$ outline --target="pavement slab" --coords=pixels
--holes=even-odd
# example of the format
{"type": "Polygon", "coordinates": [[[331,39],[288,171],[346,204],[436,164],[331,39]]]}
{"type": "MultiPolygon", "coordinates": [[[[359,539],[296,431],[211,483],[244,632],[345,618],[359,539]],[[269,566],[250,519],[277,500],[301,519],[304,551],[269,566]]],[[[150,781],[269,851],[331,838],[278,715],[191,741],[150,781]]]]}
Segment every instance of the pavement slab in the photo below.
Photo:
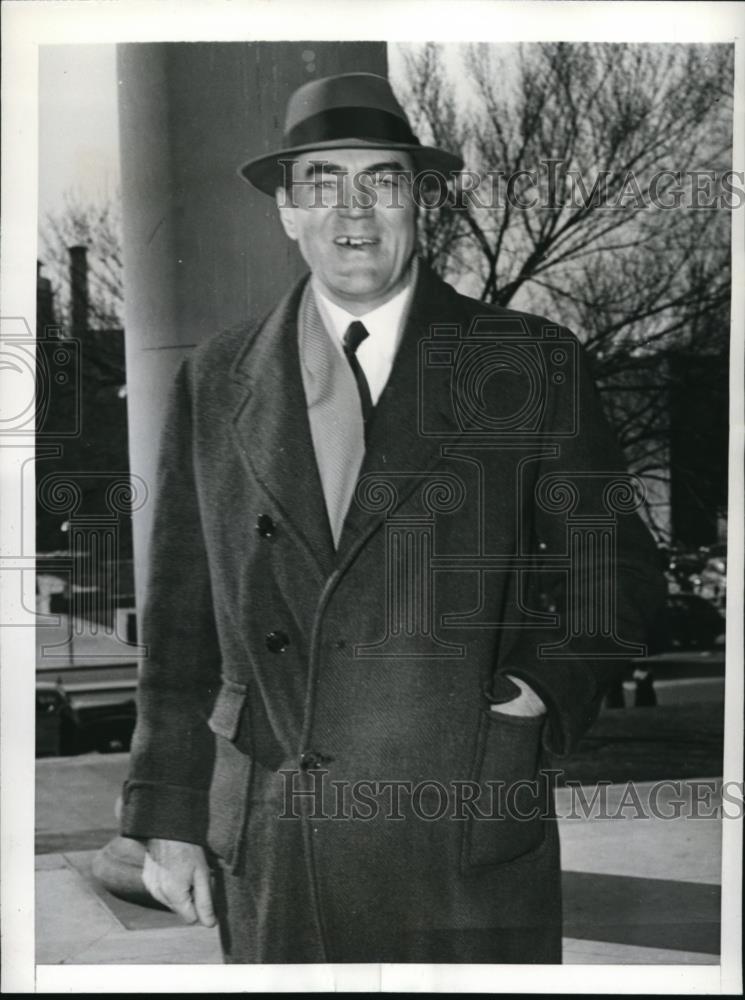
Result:
{"type": "Polygon", "coordinates": [[[604,804],[594,806],[588,821],[583,803],[590,803],[598,790],[587,786],[580,789],[559,788],[556,792],[556,809],[560,824],[562,868],[569,871],[712,884],[720,884],[722,857],[722,819],[709,817],[722,806],[720,779],[702,779],[694,781],[679,781],[666,783],[634,782],[635,800],[628,797],[628,783],[607,786],[604,790],[604,804]],[[677,818],[662,819],[650,814],[650,803],[660,816],[674,816],[679,811],[677,818]],[[639,814],[637,803],[641,803],[645,818],[639,814]],[[624,797],[631,807],[623,807],[624,797]]]}
{"type": "Polygon", "coordinates": [[[719,965],[719,957],[712,954],[601,942],[563,938],[563,965],[570,965],[719,965]]]}
{"type": "Polygon", "coordinates": [[[76,954],[74,960],[68,960],[64,964],[113,964],[222,964],[222,958],[217,930],[200,927],[182,927],[176,928],[165,928],[109,933],[94,942],[86,949],[76,954]]]}
{"type": "Polygon", "coordinates": [[[73,961],[107,935],[125,930],[123,925],[76,871],[65,865],[61,867],[49,868],[36,874],[36,955],[38,964],[55,964],[73,961]]]}
{"type": "Polygon", "coordinates": [[[81,837],[100,830],[107,839],[110,831],[116,831],[115,803],[127,774],[129,754],[100,754],[92,753],[73,757],[43,758],[36,761],[36,841],[55,846],[51,850],[62,850],[64,843],[72,840],[79,844],[81,837]]]}
{"type": "Polygon", "coordinates": [[[652,948],[698,952],[718,956],[720,949],[720,915],[721,895],[719,886],[660,879],[654,879],[563,871],[562,878],[564,909],[564,933],[572,938],[583,939],[652,948]]]}

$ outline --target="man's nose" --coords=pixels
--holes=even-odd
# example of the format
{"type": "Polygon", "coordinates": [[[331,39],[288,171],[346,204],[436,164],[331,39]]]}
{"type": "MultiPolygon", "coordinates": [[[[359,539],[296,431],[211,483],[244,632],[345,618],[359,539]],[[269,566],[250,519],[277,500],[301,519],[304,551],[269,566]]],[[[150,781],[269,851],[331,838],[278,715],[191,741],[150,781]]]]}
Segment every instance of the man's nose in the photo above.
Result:
{"type": "Polygon", "coordinates": [[[341,198],[337,207],[343,216],[355,218],[371,214],[374,208],[374,202],[370,191],[366,190],[358,183],[352,175],[346,175],[342,187],[341,198]]]}

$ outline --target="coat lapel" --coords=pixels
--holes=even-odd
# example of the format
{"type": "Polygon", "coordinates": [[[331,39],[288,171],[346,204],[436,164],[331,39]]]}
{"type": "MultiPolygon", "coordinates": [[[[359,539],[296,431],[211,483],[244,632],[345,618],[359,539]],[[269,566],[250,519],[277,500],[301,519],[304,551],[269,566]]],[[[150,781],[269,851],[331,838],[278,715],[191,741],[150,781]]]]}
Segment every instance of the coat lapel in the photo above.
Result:
{"type": "Polygon", "coordinates": [[[430,340],[433,326],[448,328],[451,335],[463,324],[455,292],[424,265],[420,263],[419,276],[401,343],[390,377],[375,409],[374,419],[356,493],[346,519],[337,556],[337,569],[352,558],[372,532],[422,483],[423,476],[441,460],[443,443],[452,443],[459,435],[458,425],[450,407],[452,367],[447,365],[433,367],[425,363],[422,356],[423,343],[430,340]],[[372,488],[382,479],[393,484],[395,497],[392,506],[380,511],[369,509],[375,504],[364,501],[365,486],[372,488]]]}
{"type": "Polygon", "coordinates": [[[233,431],[237,446],[250,472],[279,510],[286,526],[313,557],[323,578],[331,571],[334,555],[333,543],[312,441],[299,361],[297,317],[299,304],[305,282],[305,277],[268,317],[236,361],[232,374],[238,385],[238,398],[233,417],[233,431]]]}

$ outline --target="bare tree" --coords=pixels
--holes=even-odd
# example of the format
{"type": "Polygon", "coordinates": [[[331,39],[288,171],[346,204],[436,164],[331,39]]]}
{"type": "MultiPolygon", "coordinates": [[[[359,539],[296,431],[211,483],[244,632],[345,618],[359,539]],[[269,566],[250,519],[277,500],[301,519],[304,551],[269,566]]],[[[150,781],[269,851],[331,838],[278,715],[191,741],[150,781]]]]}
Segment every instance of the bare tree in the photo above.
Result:
{"type": "Polygon", "coordinates": [[[727,352],[729,287],[729,210],[721,180],[731,161],[732,46],[556,43],[518,46],[471,45],[461,50],[462,73],[455,73],[453,53],[434,43],[406,51],[399,93],[422,137],[462,153],[468,171],[448,202],[422,216],[424,255],[438,271],[484,301],[557,316],[577,333],[589,352],[605,402],[631,466],[650,480],[667,478],[668,393],[677,367],[668,361],[683,350],[705,354],[727,352]]]}
{"type": "Polygon", "coordinates": [[[85,201],[68,191],[60,209],[47,214],[40,228],[39,239],[39,257],[51,282],[57,323],[69,334],[72,330],[72,293],[69,249],[73,246],[87,247],[88,285],[88,326],[84,356],[83,375],[86,398],[92,401],[104,399],[111,390],[122,391],[126,381],[122,340],[108,335],[123,328],[123,289],[120,202],[118,194],[104,201],[85,201]]]}
{"type": "Polygon", "coordinates": [[[122,328],[123,294],[120,201],[118,195],[101,202],[87,202],[68,192],[60,210],[48,213],[40,226],[40,257],[52,283],[58,315],[64,326],[70,327],[70,293],[69,250],[71,246],[82,245],[88,247],[89,283],[89,315],[91,329],[122,328]]]}

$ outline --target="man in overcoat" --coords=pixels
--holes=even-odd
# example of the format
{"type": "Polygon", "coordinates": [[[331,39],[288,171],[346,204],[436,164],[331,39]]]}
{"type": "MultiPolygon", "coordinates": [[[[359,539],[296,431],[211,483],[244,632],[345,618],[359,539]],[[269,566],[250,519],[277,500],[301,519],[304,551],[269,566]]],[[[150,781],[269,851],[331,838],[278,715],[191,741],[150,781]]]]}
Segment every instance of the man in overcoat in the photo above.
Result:
{"type": "Polygon", "coordinates": [[[241,173],[260,191],[276,197],[284,230],[298,244],[311,272],[266,316],[216,336],[192,352],[177,374],[164,431],[143,634],[149,654],[140,678],[138,720],[123,800],[122,833],[146,842],[145,882],[152,894],[191,921],[217,922],[227,962],[559,962],[562,957],[559,847],[551,791],[556,765],[594,720],[608,680],[642,645],[662,593],[653,544],[636,512],[637,500],[595,393],[579,343],[567,329],[540,317],[491,306],[460,295],[416,257],[416,227],[423,172],[451,179],[463,162],[444,150],[420,145],[385,79],[369,74],[349,74],[308,83],[294,95],[288,108],[285,149],[246,164],[241,173]]]}

